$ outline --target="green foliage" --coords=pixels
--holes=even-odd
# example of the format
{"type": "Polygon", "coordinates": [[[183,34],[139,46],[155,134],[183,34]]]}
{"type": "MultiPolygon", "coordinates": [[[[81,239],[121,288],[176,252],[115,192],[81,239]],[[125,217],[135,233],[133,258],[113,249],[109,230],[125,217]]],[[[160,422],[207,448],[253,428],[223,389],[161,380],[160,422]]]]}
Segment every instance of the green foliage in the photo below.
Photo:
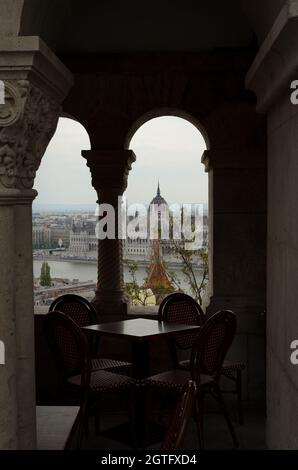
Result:
{"type": "Polygon", "coordinates": [[[52,283],[50,272],[50,267],[48,263],[47,262],[43,262],[41,269],[40,280],[40,285],[44,287],[49,287],[53,284],[52,283]]]}
{"type": "MultiPolygon", "coordinates": [[[[195,264],[194,256],[194,252],[186,249],[182,247],[179,243],[175,243],[175,250],[182,262],[183,267],[182,271],[185,277],[190,288],[192,297],[202,306],[203,295],[206,289],[208,281],[208,251],[203,250],[199,250],[196,254],[198,254],[201,263],[202,271],[202,276],[200,282],[198,282],[194,268],[195,264]]],[[[184,292],[181,286],[181,282],[177,278],[176,273],[170,272],[171,280],[177,289],[179,291],[184,292]]]]}
{"type": "MultiPolygon", "coordinates": [[[[182,271],[189,286],[191,295],[200,305],[202,305],[203,297],[205,291],[208,283],[208,251],[204,250],[200,250],[196,252],[184,249],[178,242],[175,245],[175,251],[177,255],[181,260],[182,264],[182,271]],[[199,281],[195,272],[195,266],[197,262],[194,258],[195,254],[199,256],[199,262],[202,269],[202,274],[199,281]]],[[[126,292],[131,301],[132,305],[148,305],[149,298],[152,296],[150,290],[145,287],[148,280],[149,270],[147,269],[147,274],[143,286],[140,286],[137,280],[136,275],[138,268],[137,264],[131,263],[125,261],[131,278],[131,282],[126,284],[126,292]]],[[[157,300],[173,291],[184,292],[181,282],[178,278],[177,274],[173,271],[166,269],[173,288],[171,290],[162,288],[162,287],[155,289],[154,294],[157,300]]]]}
{"type": "MultiPolygon", "coordinates": [[[[136,275],[138,268],[137,264],[133,263],[129,263],[128,261],[124,261],[128,268],[129,273],[131,277],[131,282],[125,284],[126,293],[131,301],[132,305],[137,306],[135,305],[140,305],[147,306],[149,299],[152,295],[151,291],[147,288],[139,285],[136,275]]],[[[149,273],[147,268],[146,270],[147,274],[144,280],[144,285],[147,282],[149,273]]]]}

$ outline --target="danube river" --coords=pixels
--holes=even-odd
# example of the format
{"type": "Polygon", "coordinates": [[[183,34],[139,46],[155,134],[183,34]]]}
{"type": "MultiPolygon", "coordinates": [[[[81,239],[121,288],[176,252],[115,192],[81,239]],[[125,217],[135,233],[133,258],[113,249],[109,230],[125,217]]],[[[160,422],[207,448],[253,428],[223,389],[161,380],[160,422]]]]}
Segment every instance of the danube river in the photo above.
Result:
{"type": "MultiPolygon", "coordinates": [[[[47,261],[51,270],[51,278],[62,278],[71,280],[75,279],[81,282],[85,282],[89,281],[96,282],[97,276],[97,267],[96,263],[64,261],[58,261],[47,261]]],[[[188,284],[182,271],[182,267],[169,268],[170,272],[175,272],[177,278],[180,280],[182,289],[187,292],[189,291],[188,284]]],[[[137,282],[141,285],[146,275],[146,267],[140,266],[137,271],[137,282]]],[[[34,260],[33,264],[34,266],[34,278],[39,278],[43,260],[34,260]]],[[[124,270],[124,282],[130,282],[131,278],[126,265],[125,265],[124,270]]],[[[199,280],[200,277],[200,269],[196,269],[196,273],[199,280]]]]}

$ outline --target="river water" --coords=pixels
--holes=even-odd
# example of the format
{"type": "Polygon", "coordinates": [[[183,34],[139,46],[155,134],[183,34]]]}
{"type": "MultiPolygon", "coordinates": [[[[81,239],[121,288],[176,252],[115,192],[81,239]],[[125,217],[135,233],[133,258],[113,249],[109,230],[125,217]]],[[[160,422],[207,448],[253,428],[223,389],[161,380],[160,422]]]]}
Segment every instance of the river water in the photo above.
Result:
{"type": "MultiPolygon", "coordinates": [[[[92,263],[84,262],[58,261],[52,261],[47,261],[51,270],[51,278],[62,278],[71,280],[76,279],[80,282],[85,282],[89,281],[96,282],[97,278],[97,265],[92,263]]],[[[181,286],[185,292],[189,292],[189,287],[181,268],[174,267],[169,270],[175,272],[177,277],[181,281],[181,286]]],[[[141,285],[146,275],[146,268],[141,266],[140,266],[137,271],[136,275],[138,283],[141,285]]],[[[40,276],[41,267],[43,262],[42,260],[33,260],[34,273],[34,277],[37,278],[40,276]]],[[[130,282],[131,278],[126,265],[125,265],[124,270],[124,282],[130,282]]],[[[198,268],[196,271],[198,278],[200,277],[200,271],[198,268]]]]}

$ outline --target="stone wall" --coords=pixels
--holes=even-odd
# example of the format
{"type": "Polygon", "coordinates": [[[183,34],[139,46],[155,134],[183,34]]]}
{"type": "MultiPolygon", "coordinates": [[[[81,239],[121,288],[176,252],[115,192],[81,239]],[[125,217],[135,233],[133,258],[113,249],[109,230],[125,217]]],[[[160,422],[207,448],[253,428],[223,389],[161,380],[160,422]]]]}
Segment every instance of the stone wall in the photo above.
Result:
{"type": "Polygon", "coordinates": [[[298,302],[298,215],[297,211],[298,201],[298,161],[297,157],[298,135],[297,131],[298,121],[298,107],[291,103],[291,82],[298,79],[297,69],[298,65],[297,55],[298,39],[298,2],[289,0],[279,15],[253,64],[247,77],[247,84],[250,89],[254,90],[258,98],[257,110],[268,113],[268,127],[267,131],[268,147],[268,213],[267,236],[267,304],[266,320],[267,326],[267,444],[270,449],[297,449],[298,443],[297,431],[298,421],[298,383],[297,366],[292,365],[290,360],[291,352],[290,346],[292,341],[298,338],[297,306],[298,302]]]}
{"type": "Polygon", "coordinates": [[[298,325],[297,316],[298,294],[297,284],[298,280],[298,215],[297,211],[298,199],[298,161],[297,157],[298,139],[298,107],[294,107],[291,103],[288,95],[278,104],[273,109],[268,122],[269,154],[268,182],[269,186],[268,229],[268,275],[267,330],[267,404],[268,410],[267,435],[268,443],[271,448],[297,449],[298,443],[297,429],[298,419],[298,368],[290,363],[290,345],[293,340],[298,338],[298,325]]]}

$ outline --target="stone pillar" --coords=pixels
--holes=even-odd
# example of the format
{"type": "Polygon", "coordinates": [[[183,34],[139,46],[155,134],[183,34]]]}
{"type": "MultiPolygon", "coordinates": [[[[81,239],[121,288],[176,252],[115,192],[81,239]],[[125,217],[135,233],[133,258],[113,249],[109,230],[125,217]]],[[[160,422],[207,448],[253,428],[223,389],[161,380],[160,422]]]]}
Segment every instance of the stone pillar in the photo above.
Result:
{"type": "Polygon", "coordinates": [[[6,364],[1,366],[0,399],[0,449],[34,449],[36,444],[35,407],[34,334],[32,239],[32,202],[37,193],[32,188],[36,172],[48,144],[55,131],[61,108],[61,103],[71,84],[71,75],[39,38],[34,37],[1,39],[0,64],[0,78],[5,84],[5,103],[0,106],[0,292],[0,339],[4,341],[6,352],[6,364]]]}
{"type": "Polygon", "coordinates": [[[112,206],[115,212],[115,238],[98,239],[98,284],[95,298],[93,302],[97,309],[100,315],[106,315],[110,318],[112,317],[124,316],[127,312],[127,301],[124,290],[122,248],[123,240],[119,239],[118,226],[118,198],[122,196],[127,186],[127,178],[132,164],[135,160],[135,156],[132,150],[119,150],[91,150],[82,152],[83,157],[87,159],[87,164],[90,169],[92,177],[92,184],[98,195],[98,204],[108,204],[112,206]]]}
{"type": "Polygon", "coordinates": [[[298,193],[297,189],[298,173],[297,149],[298,145],[298,111],[297,98],[298,62],[298,5],[296,0],[289,0],[285,4],[264,41],[246,77],[246,86],[257,95],[257,112],[267,113],[268,165],[268,214],[267,237],[267,308],[266,317],[267,339],[267,406],[266,410],[267,444],[269,449],[297,450],[298,444],[298,369],[296,364],[291,361],[291,354],[295,351],[290,344],[298,339],[298,319],[297,315],[298,295],[297,283],[298,261],[298,193]]]}
{"type": "Polygon", "coordinates": [[[210,304],[207,310],[209,314],[221,309],[232,309],[238,316],[238,330],[231,354],[235,360],[243,360],[247,365],[244,387],[245,398],[251,400],[264,399],[265,389],[265,373],[264,316],[266,296],[266,149],[257,147],[243,149],[217,149],[205,151],[202,160],[209,174],[209,204],[210,288],[210,304]]]}
{"type": "Polygon", "coordinates": [[[6,199],[3,194],[0,200],[0,254],[1,258],[0,269],[0,337],[5,345],[5,354],[6,364],[0,367],[1,380],[0,383],[0,399],[2,405],[0,409],[0,449],[16,449],[18,446],[17,430],[18,426],[17,387],[16,388],[17,351],[15,329],[15,308],[14,304],[15,292],[14,260],[15,248],[13,243],[14,239],[15,227],[13,198],[8,194],[6,199]]]}

